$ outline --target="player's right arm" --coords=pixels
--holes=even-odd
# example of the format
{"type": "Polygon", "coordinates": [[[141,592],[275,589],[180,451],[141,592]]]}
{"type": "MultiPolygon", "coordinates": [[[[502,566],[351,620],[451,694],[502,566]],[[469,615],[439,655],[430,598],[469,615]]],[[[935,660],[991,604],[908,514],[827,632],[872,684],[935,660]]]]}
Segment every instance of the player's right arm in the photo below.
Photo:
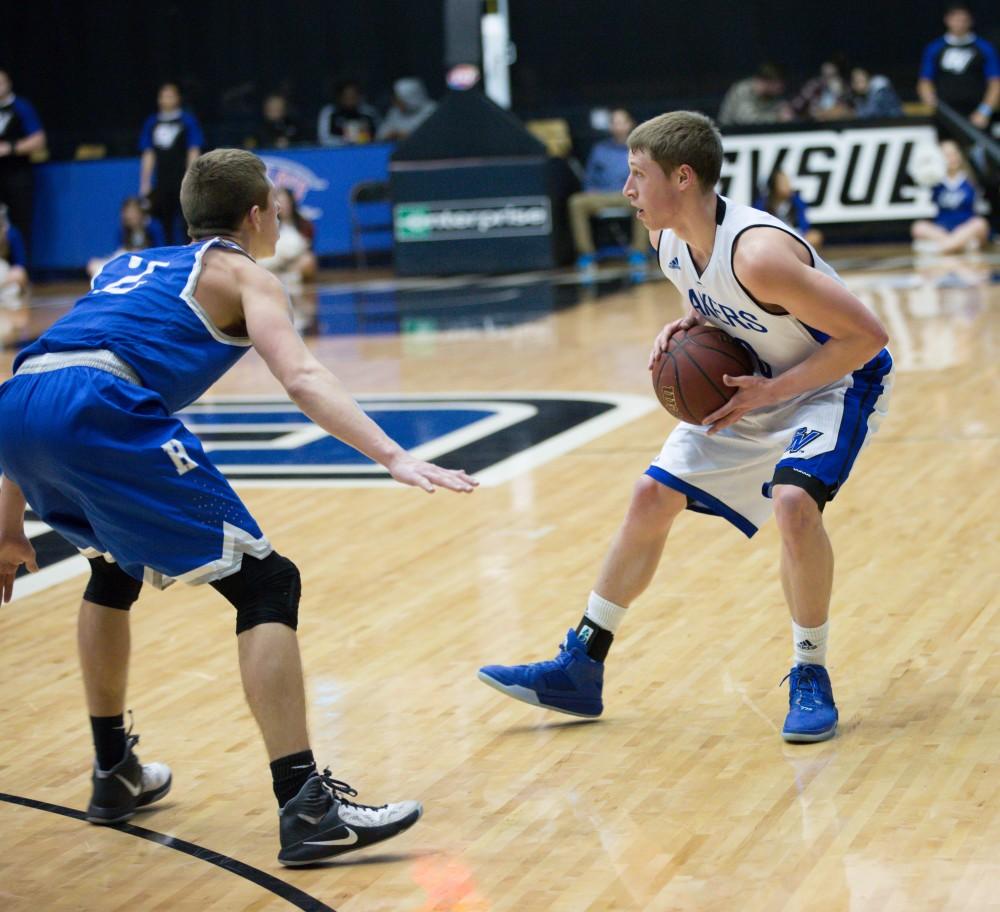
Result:
{"type": "Polygon", "coordinates": [[[31,572],[38,571],[35,552],[29,540],[24,533],[23,520],[26,502],[20,487],[8,477],[4,477],[0,486],[0,603],[7,603],[12,596],[14,579],[21,564],[25,564],[31,572]]]}
{"type": "Polygon", "coordinates": [[[478,483],[463,471],[445,469],[414,458],[389,437],[357,404],[334,374],[321,364],[308,349],[292,324],[287,295],[279,280],[273,274],[247,261],[237,267],[247,334],[272,373],[303,412],[324,430],[387,468],[397,481],[432,492],[435,487],[470,493],[478,483]]]}

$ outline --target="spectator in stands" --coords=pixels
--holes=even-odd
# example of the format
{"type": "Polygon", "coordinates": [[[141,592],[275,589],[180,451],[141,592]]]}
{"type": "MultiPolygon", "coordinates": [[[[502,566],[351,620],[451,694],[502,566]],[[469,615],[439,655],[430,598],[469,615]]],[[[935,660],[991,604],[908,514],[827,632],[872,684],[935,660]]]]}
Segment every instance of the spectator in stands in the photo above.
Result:
{"type": "Polygon", "coordinates": [[[278,92],[273,92],[265,97],[262,107],[262,119],[256,133],[255,139],[258,147],[284,149],[298,140],[300,133],[298,126],[290,115],[286,96],[278,92]]]}
{"type": "Polygon", "coordinates": [[[811,226],[806,205],[799,194],[793,187],[791,180],[784,171],[778,169],[772,172],[760,194],[754,202],[754,207],[772,214],[795,231],[817,250],[822,246],[824,239],[822,232],[811,226]]]}
{"type": "Polygon", "coordinates": [[[789,103],[795,117],[800,120],[827,121],[846,119],[852,116],[846,74],[847,66],[843,56],[839,54],[821,64],[819,74],[806,82],[796,97],[789,103]]]}
{"type": "Polygon", "coordinates": [[[187,239],[180,211],[179,195],[181,182],[188,167],[201,153],[204,142],[202,130],[194,115],[181,107],[181,94],[177,84],[169,82],[161,85],[158,94],[158,112],[151,115],[144,124],[140,140],[141,164],[139,195],[149,200],[150,210],[163,227],[168,243],[183,244],[187,239]]]}
{"type": "Polygon", "coordinates": [[[428,96],[427,91],[422,81],[416,78],[397,79],[393,86],[393,101],[382,123],[378,128],[375,140],[388,142],[403,140],[416,130],[436,109],[436,105],[428,96]]]}
{"type": "MultiPolygon", "coordinates": [[[[610,137],[595,144],[588,157],[582,192],[571,195],[568,202],[571,228],[578,257],[576,266],[584,272],[593,272],[596,264],[596,253],[590,221],[591,216],[603,209],[623,207],[622,189],[629,175],[627,138],[636,124],[628,110],[619,108],[612,111],[610,122],[610,137]]],[[[630,263],[637,269],[644,266],[649,243],[648,232],[633,214],[632,222],[630,263]]]]}
{"type": "Polygon", "coordinates": [[[94,258],[89,261],[87,267],[88,276],[94,277],[112,259],[123,253],[164,246],[166,242],[164,231],[160,222],[149,215],[143,207],[140,198],[134,196],[125,198],[120,209],[120,220],[116,235],[116,244],[114,252],[104,257],[94,258]]]}
{"type": "Polygon", "coordinates": [[[973,17],[969,5],[963,2],[948,3],[944,15],[945,35],[927,46],[923,55],[917,88],[920,99],[929,106],[936,107],[938,100],[944,101],[980,129],[986,128],[1000,103],[1000,59],[995,48],[972,31],[973,17]]]}
{"type": "Polygon", "coordinates": [[[21,233],[17,227],[10,222],[7,207],[0,203],[0,309],[19,309],[29,288],[26,251],[21,233]]]}
{"type": "Polygon", "coordinates": [[[30,242],[33,207],[33,177],[30,156],[46,150],[46,136],[42,125],[32,105],[25,99],[14,94],[11,79],[6,71],[0,70],[0,201],[8,206],[10,223],[15,226],[26,248],[30,242]]]}
{"type": "Polygon", "coordinates": [[[940,145],[946,173],[944,179],[933,187],[932,198],[939,212],[933,221],[918,220],[911,226],[911,234],[914,240],[914,250],[918,252],[944,254],[980,250],[986,243],[989,236],[989,222],[977,213],[976,208],[979,196],[977,189],[968,177],[965,160],[957,143],[951,140],[945,140],[940,145]]]}
{"type": "Polygon", "coordinates": [[[345,80],[337,85],[334,97],[336,102],[324,106],[319,112],[317,124],[318,141],[325,146],[366,143],[372,141],[377,132],[379,120],[376,110],[366,102],[360,84],[353,80],[345,80]]]}
{"type": "Polygon", "coordinates": [[[296,292],[304,281],[310,281],[315,278],[317,271],[317,259],[312,249],[315,233],[313,224],[300,213],[293,193],[287,188],[280,188],[277,193],[279,225],[279,235],[273,256],[258,261],[260,265],[272,272],[280,278],[290,292],[296,292]]]}
{"type": "Polygon", "coordinates": [[[761,65],[753,76],[733,84],[726,93],[719,110],[718,123],[724,127],[773,123],[791,120],[793,115],[789,106],[783,99],[786,84],[780,71],[774,64],[766,63],[761,65]]]}
{"type": "Polygon", "coordinates": [[[855,117],[862,119],[877,118],[893,118],[902,116],[902,108],[900,100],[889,78],[883,75],[873,75],[865,67],[855,67],[851,70],[850,85],[851,90],[850,101],[855,117]]]}

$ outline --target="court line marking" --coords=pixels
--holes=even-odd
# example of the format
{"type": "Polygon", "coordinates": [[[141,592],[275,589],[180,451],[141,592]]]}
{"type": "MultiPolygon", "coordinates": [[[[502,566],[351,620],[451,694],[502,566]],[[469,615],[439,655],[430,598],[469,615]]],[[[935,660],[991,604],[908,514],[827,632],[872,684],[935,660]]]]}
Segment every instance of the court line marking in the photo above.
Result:
{"type": "MultiPolygon", "coordinates": [[[[252,866],[220,853],[209,850],[179,838],[127,823],[110,825],[105,828],[122,832],[178,851],[237,875],[271,892],[305,912],[337,912],[323,902],[286,882],[252,866]]],[[[57,814],[85,822],[86,816],[82,811],[29,798],[0,792],[0,800],[13,804],[57,814]]]]}

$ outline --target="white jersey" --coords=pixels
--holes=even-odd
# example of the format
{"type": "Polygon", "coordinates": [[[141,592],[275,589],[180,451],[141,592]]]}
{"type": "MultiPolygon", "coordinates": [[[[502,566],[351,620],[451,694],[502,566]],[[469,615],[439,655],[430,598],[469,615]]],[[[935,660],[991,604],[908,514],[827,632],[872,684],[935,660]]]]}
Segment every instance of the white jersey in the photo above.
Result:
{"type": "Polygon", "coordinates": [[[756,357],[759,371],[766,376],[776,376],[803,361],[828,339],[827,335],[803,323],[791,314],[778,315],[766,312],[740,283],[733,270],[734,248],[739,238],[747,229],[761,226],[772,227],[792,235],[808,249],[814,267],[839,282],[839,277],[808,243],[774,216],[719,196],[717,200],[717,226],[714,246],[707,267],[699,275],[687,245],[670,230],[661,231],[658,253],[659,265],[665,276],[678,288],[684,301],[700,313],[709,323],[722,329],[748,346],[756,357]]]}

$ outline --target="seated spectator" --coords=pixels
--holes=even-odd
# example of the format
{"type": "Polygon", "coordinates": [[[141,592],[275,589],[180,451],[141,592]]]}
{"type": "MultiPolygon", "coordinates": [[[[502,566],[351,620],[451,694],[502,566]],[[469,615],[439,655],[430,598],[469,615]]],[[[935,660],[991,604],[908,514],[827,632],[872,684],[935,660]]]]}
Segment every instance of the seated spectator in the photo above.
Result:
{"type": "Polygon", "coordinates": [[[311,222],[300,213],[293,194],[286,188],[279,188],[277,195],[279,207],[279,234],[274,256],[257,261],[260,265],[277,275],[292,294],[299,289],[303,281],[309,281],[315,278],[318,266],[316,256],[311,250],[316,230],[311,222]]]}
{"type": "Polygon", "coordinates": [[[25,246],[20,230],[10,222],[7,207],[0,203],[0,308],[14,310],[20,308],[23,303],[29,287],[25,246]]]}
{"type": "Polygon", "coordinates": [[[165,233],[160,222],[147,213],[138,197],[126,197],[120,209],[120,219],[116,234],[116,246],[114,252],[104,257],[93,258],[88,262],[87,269],[88,275],[92,277],[101,271],[108,262],[123,253],[138,251],[166,245],[165,233]]]}
{"type": "Polygon", "coordinates": [[[805,83],[796,97],[791,101],[790,106],[795,117],[800,120],[827,121],[847,119],[853,115],[845,74],[846,65],[837,58],[822,62],[819,74],[805,83]]]}
{"type": "Polygon", "coordinates": [[[393,86],[393,101],[382,123],[378,128],[375,137],[377,141],[391,142],[403,140],[416,130],[436,109],[436,105],[428,96],[427,91],[422,81],[416,78],[397,79],[393,86]]]}
{"type": "Polygon", "coordinates": [[[883,75],[873,75],[865,67],[855,67],[851,70],[850,83],[850,101],[855,117],[863,119],[874,118],[892,118],[902,116],[902,108],[900,100],[889,78],[883,75]]]}
{"type": "Polygon", "coordinates": [[[793,115],[783,96],[785,89],[784,79],[779,69],[772,64],[764,63],[757,71],[755,75],[732,85],[727,92],[719,109],[718,122],[722,127],[773,123],[791,120],[793,115]]]}
{"type": "Polygon", "coordinates": [[[817,229],[812,227],[808,217],[807,207],[798,192],[794,190],[789,176],[781,170],[775,170],[770,176],[760,195],[754,202],[754,207],[773,215],[791,228],[807,241],[813,248],[818,250],[824,242],[823,234],[817,229]]]}
{"type": "MultiPolygon", "coordinates": [[[[620,108],[612,111],[610,125],[611,137],[595,144],[588,157],[582,192],[574,194],[568,200],[571,228],[578,256],[577,267],[586,272],[594,271],[596,253],[590,221],[591,216],[603,209],[623,207],[627,204],[622,195],[622,189],[629,175],[627,138],[636,124],[628,110],[620,108]]],[[[648,232],[633,214],[632,223],[630,263],[637,268],[644,267],[649,243],[648,232]]]]}
{"type": "Polygon", "coordinates": [[[256,145],[261,148],[286,148],[299,139],[299,128],[289,114],[287,98],[282,93],[274,92],[266,96],[262,105],[262,119],[255,134],[256,145]]]}
{"type": "Polygon", "coordinates": [[[940,145],[945,171],[944,179],[933,187],[932,198],[938,209],[938,213],[934,220],[918,220],[911,226],[911,235],[914,240],[914,250],[918,252],[944,254],[980,250],[986,243],[989,236],[989,222],[975,211],[979,193],[968,177],[965,160],[957,144],[951,140],[944,140],[940,145]]]}
{"type": "Polygon", "coordinates": [[[378,115],[375,109],[366,103],[360,84],[352,80],[347,80],[338,84],[335,93],[335,102],[324,106],[319,112],[317,124],[317,133],[320,143],[325,146],[368,143],[375,137],[378,126],[378,115]]]}

